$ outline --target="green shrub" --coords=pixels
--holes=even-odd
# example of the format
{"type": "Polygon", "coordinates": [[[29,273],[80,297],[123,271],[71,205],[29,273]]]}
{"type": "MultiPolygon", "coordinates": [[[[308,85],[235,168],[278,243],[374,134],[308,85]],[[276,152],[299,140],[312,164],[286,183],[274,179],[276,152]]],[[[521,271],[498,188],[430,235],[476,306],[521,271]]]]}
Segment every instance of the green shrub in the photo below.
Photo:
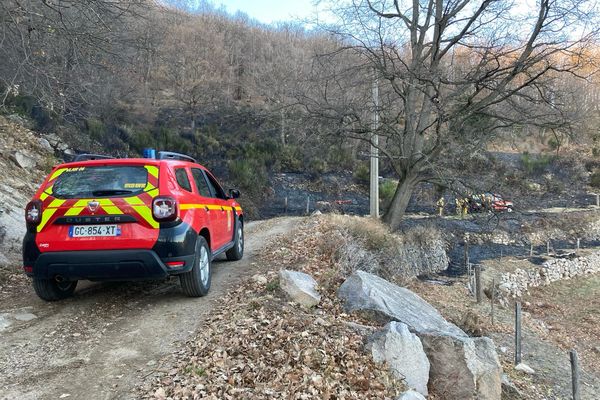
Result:
{"type": "Polygon", "coordinates": [[[600,188],[600,170],[595,170],[590,176],[590,186],[594,187],[595,188],[600,188]]]}
{"type": "Polygon", "coordinates": [[[328,167],[327,162],[321,159],[316,158],[312,158],[314,159],[310,160],[307,166],[307,171],[309,175],[313,178],[315,178],[324,173],[327,172],[328,167]]]}
{"type": "Polygon", "coordinates": [[[536,156],[531,156],[528,152],[524,152],[521,157],[521,160],[523,167],[528,174],[540,174],[554,161],[554,157],[550,155],[541,154],[536,156]]]}
{"type": "Polygon", "coordinates": [[[228,166],[230,179],[233,183],[252,194],[257,195],[263,194],[268,183],[268,179],[267,170],[264,164],[260,160],[252,159],[243,159],[241,160],[234,160],[230,161],[228,166]]]}
{"type": "Polygon", "coordinates": [[[358,166],[354,171],[353,176],[355,180],[361,183],[368,183],[370,178],[370,171],[369,167],[366,163],[362,163],[358,165],[358,166]]]}
{"type": "Polygon", "coordinates": [[[551,150],[556,150],[560,147],[561,143],[560,142],[557,138],[553,137],[549,139],[547,144],[551,150]]]}
{"type": "Polygon", "coordinates": [[[85,129],[90,137],[96,141],[103,142],[105,138],[107,129],[105,125],[101,120],[94,118],[89,118],[85,120],[85,129]]]}
{"type": "Polygon", "coordinates": [[[32,96],[20,95],[13,96],[9,95],[6,101],[6,105],[10,107],[12,112],[24,117],[31,117],[33,109],[36,104],[36,101],[32,96]]]}
{"type": "Polygon", "coordinates": [[[145,148],[155,148],[157,143],[155,139],[150,132],[145,130],[139,131],[131,131],[131,145],[132,149],[141,154],[142,150],[145,148]]]}
{"type": "Polygon", "coordinates": [[[354,167],[354,162],[351,151],[340,146],[334,146],[329,149],[327,157],[328,163],[332,169],[339,170],[350,170],[354,167]]]}
{"type": "Polygon", "coordinates": [[[281,150],[279,156],[279,170],[283,172],[298,172],[302,171],[303,163],[302,158],[302,154],[300,150],[297,146],[284,146],[281,150]]]}
{"type": "Polygon", "coordinates": [[[398,181],[387,179],[381,182],[379,188],[379,197],[381,204],[384,209],[388,208],[396,191],[398,185],[398,181]]]}
{"type": "Polygon", "coordinates": [[[592,150],[592,155],[595,157],[599,157],[600,155],[600,148],[596,147],[593,147],[592,150]]]}

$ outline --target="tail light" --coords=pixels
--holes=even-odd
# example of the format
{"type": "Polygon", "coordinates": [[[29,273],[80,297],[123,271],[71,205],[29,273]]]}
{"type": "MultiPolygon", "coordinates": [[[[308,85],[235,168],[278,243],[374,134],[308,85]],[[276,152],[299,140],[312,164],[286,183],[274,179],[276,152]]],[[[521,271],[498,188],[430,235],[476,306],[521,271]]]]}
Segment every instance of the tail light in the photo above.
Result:
{"type": "Polygon", "coordinates": [[[157,197],[153,199],[152,206],[152,210],[154,219],[158,221],[171,221],[176,219],[178,214],[177,209],[177,202],[174,198],[168,197],[157,197]]]}
{"type": "Polygon", "coordinates": [[[42,202],[39,200],[33,200],[27,204],[25,211],[25,218],[27,223],[31,225],[36,226],[40,223],[42,215],[42,202]]]}
{"type": "Polygon", "coordinates": [[[168,262],[166,263],[167,267],[176,268],[185,266],[185,261],[171,261],[173,262],[168,262]]]}

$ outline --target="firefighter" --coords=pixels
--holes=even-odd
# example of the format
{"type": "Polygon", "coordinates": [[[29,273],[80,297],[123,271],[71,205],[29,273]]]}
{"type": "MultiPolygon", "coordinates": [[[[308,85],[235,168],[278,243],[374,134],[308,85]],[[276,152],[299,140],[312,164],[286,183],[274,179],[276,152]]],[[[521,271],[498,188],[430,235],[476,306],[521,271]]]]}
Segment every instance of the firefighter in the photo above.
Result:
{"type": "Polygon", "coordinates": [[[443,197],[444,196],[440,197],[438,201],[437,202],[438,213],[441,218],[443,215],[444,208],[445,204],[445,201],[443,197]]]}
{"type": "Polygon", "coordinates": [[[462,198],[462,211],[461,215],[463,218],[468,215],[469,208],[470,202],[468,198],[464,198],[463,200],[462,198]]]}
{"type": "Polygon", "coordinates": [[[492,204],[492,196],[490,195],[485,195],[485,206],[487,211],[493,211],[492,204]]]}

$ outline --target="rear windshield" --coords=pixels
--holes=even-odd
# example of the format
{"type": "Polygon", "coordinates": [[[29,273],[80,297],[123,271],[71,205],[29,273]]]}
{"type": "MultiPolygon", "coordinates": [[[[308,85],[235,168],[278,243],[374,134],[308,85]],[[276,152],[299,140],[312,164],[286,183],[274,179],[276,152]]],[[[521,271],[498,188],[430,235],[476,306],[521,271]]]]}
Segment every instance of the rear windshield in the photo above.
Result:
{"type": "Polygon", "coordinates": [[[148,173],[144,166],[99,166],[97,167],[86,167],[70,168],[63,172],[56,180],[52,189],[52,196],[65,199],[74,198],[124,197],[142,193],[147,184],[148,173]]]}

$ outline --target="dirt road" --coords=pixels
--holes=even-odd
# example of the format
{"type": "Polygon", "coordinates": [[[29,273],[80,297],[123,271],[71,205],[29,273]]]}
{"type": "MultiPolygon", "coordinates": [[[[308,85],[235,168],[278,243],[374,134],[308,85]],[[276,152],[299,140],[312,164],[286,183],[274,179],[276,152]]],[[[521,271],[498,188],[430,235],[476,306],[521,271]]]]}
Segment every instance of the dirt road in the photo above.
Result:
{"type": "Polygon", "coordinates": [[[175,350],[176,343],[188,339],[196,329],[201,329],[206,315],[210,314],[213,304],[233,285],[257,271],[253,259],[266,240],[291,229],[297,220],[285,218],[247,224],[246,230],[246,246],[244,259],[237,262],[215,261],[213,265],[213,278],[211,292],[205,298],[187,298],[180,292],[178,279],[155,283],[125,283],[81,284],[74,298],[52,304],[39,300],[31,288],[13,295],[0,306],[0,399],[123,399],[134,397],[131,391],[141,378],[154,368],[159,358],[175,350]]]}

